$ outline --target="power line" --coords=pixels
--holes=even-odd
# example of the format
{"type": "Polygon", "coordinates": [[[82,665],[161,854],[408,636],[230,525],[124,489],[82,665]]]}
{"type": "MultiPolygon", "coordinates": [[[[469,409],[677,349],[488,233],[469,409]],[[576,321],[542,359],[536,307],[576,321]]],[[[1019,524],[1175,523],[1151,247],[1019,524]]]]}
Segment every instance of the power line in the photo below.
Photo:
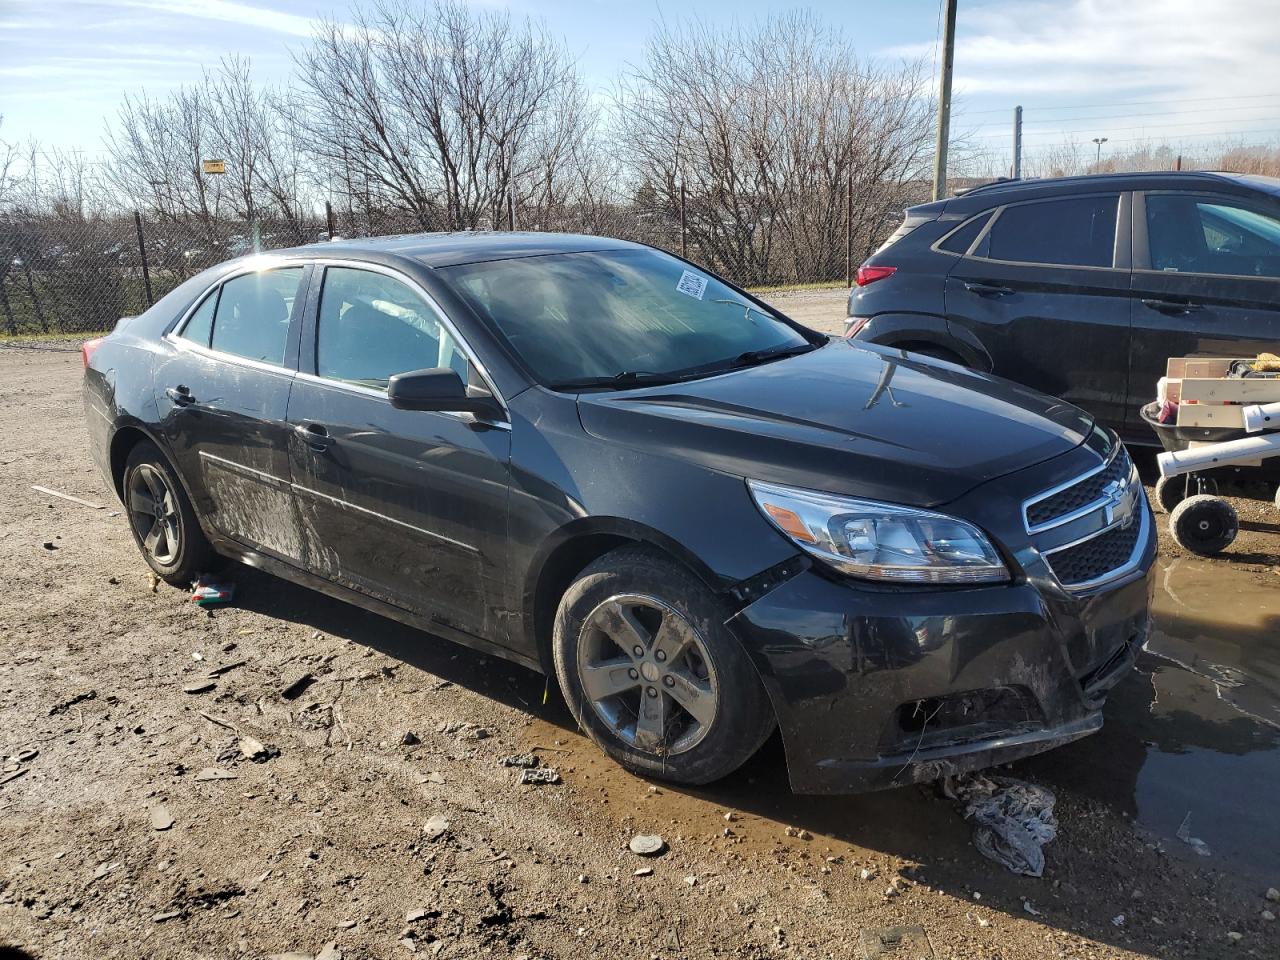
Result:
{"type": "MultiPolygon", "coordinates": [[[[1238,131],[1229,134],[1219,133],[1205,133],[1167,136],[1154,135],[1125,138],[1107,138],[1110,144],[1125,143],[1150,143],[1154,145],[1174,147],[1187,141],[1203,139],[1216,140],[1228,145],[1242,136],[1252,134],[1268,134],[1274,139],[1280,138],[1280,128],[1267,128],[1263,129],[1238,131]]],[[[1071,140],[1057,140],[1055,141],[1042,141],[1033,145],[1030,149],[1043,150],[1051,149],[1055,147],[1073,145],[1071,140]]],[[[1003,138],[984,138],[990,140],[1001,139],[1007,141],[1007,136],[1003,138]]],[[[1265,144],[1253,143],[1245,146],[1257,146],[1265,144]]],[[[1082,146],[1078,142],[1074,146],[1082,146]]]]}
{"type": "MultiPolygon", "coordinates": [[[[1082,122],[1104,120],[1124,120],[1138,118],[1163,117],[1210,113],[1219,114],[1225,111],[1235,111],[1244,110],[1267,111],[1272,109],[1268,104],[1250,104],[1233,107],[1216,107],[1179,111],[1168,111],[1128,114],[1066,117],[1026,121],[1030,124],[1050,125],[1080,121],[1082,122]]],[[[1002,125],[998,120],[977,124],[977,129],[1002,125]]]]}
{"type": "MultiPolygon", "coordinates": [[[[1132,131],[1134,127],[1144,128],[1148,126],[1144,124],[1114,126],[1097,126],[1072,130],[1050,129],[1029,131],[1027,135],[1041,137],[1059,136],[1072,133],[1108,135],[1112,133],[1126,133],[1132,131]]],[[[1201,121],[1182,124],[1172,124],[1162,125],[1156,128],[1161,135],[1177,136],[1182,132],[1176,128],[1191,127],[1222,126],[1219,121],[1201,121]]],[[[1006,139],[1008,134],[987,134],[975,135],[973,139],[1006,139]]],[[[1238,132],[1248,132],[1225,129],[1214,135],[1231,136],[1238,132]]],[[[1272,118],[1260,117],[1250,119],[1257,121],[1265,121],[1272,118]]]]}
{"type": "MultiPolygon", "coordinates": [[[[1270,99],[1280,98],[1280,92],[1271,94],[1237,95],[1218,97],[1190,98],[1174,98],[1140,101],[1114,101],[1106,103],[1088,103],[1051,106],[1039,106],[1033,105],[1023,109],[1044,112],[1071,109],[1101,109],[1125,106],[1137,106],[1169,104],[1211,102],[1227,100],[1270,99]]],[[[967,112],[974,115],[1007,112],[1007,108],[995,108],[993,109],[967,112]]]]}

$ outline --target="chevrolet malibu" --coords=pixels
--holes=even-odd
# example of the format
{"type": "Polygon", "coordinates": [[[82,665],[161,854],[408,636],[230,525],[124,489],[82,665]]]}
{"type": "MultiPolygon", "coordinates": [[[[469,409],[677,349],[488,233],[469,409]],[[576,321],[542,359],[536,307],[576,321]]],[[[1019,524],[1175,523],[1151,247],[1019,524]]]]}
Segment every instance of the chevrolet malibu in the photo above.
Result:
{"type": "Polygon", "coordinates": [[[1146,633],[1155,547],[1150,510],[1130,460],[1115,436],[1077,408],[1003,380],[895,349],[822,337],[692,263],[642,245],[579,235],[466,233],[338,242],[231,261],[188,280],[141,315],[84,347],[84,395],[93,457],[121,501],[142,557],[161,579],[183,586],[229,557],[474,648],[554,675],[574,718],[603,750],[633,772],[689,784],[725,777],[779,730],[796,792],[849,792],[925,780],[1035,754],[1100,729],[1105,694],[1129,669],[1146,633]]]}

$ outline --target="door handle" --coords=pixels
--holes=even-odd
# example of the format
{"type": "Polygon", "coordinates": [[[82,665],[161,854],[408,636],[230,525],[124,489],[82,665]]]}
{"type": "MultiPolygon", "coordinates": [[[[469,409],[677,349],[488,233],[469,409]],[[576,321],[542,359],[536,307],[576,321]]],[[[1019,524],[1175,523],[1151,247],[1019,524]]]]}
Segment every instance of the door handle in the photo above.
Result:
{"type": "Polygon", "coordinates": [[[314,423],[303,423],[294,427],[294,432],[300,437],[314,450],[318,452],[326,450],[332,445],[333,439],[322,424],[314,423]]]}
{"type": "Polygon", "coordinates": [[[187,386],[179,384],[175,387],[168,388],[164,391],[166,397],[179,407],[188,406],[195,403],[195,398],[191,393],[187,386]]]}
{"type": "Polygon", "coordinates": [[[1163,313],[1173,315],[1185,314],[1202,310],[1203,306],[1197,303],[1173,301],[1157,299],[1142,299],[1142,304],[1150,309],[1163,313]]]}
{"type": "Polygon", "coordinates": [[[1001,285],[971,281],[966,281],[964,284],[965,289],[980,296],[989,297],[998,297],[1012,294],[1015,292],[1011,287],[1001,285]]]}

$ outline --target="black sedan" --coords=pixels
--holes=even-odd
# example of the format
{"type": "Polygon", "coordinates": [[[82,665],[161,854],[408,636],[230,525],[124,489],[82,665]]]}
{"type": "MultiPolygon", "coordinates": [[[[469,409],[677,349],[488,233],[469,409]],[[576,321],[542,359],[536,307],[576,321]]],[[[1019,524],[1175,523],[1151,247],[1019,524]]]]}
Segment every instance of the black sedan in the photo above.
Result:
{"type": "Polygon", "coordinates": [[[86,344],[84,392],[93,456],[121,500],[146,563],[164,580],[181,586],[230,557],[445,637],[555,675],[573,715],[602,748],[631,770],[680,782],[706,783],[734,771],[779,727],[794,789],[829,793],[906,783],[1025,756],[1098,730],[1104,693],[1127,671],[1147,630],[1154,545],[1149,507],[1122,445],[1081,410],[1008,382],[896,350],[821,337],[693,264],[644,246],[593,237],[540,234],[460,234],[339,242],[231,261],[196,276],[104,339],[86,344]]]}

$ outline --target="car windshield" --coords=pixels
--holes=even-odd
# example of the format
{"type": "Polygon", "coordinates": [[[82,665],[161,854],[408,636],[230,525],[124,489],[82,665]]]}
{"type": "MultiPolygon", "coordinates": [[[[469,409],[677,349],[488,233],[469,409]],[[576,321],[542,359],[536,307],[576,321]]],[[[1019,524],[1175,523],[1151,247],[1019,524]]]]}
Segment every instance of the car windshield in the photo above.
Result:
{"type": "Polygon", "coordinates": [[[456,291],[507,340],[541,382],[558,389],[622,387],[679,380],[763,362],[813,348],[816,343],[772,311],[746,298],[742,293],[686,263],[656,250],[631,249],[554,255],[466,264],[441,270],[456,291]]]}

